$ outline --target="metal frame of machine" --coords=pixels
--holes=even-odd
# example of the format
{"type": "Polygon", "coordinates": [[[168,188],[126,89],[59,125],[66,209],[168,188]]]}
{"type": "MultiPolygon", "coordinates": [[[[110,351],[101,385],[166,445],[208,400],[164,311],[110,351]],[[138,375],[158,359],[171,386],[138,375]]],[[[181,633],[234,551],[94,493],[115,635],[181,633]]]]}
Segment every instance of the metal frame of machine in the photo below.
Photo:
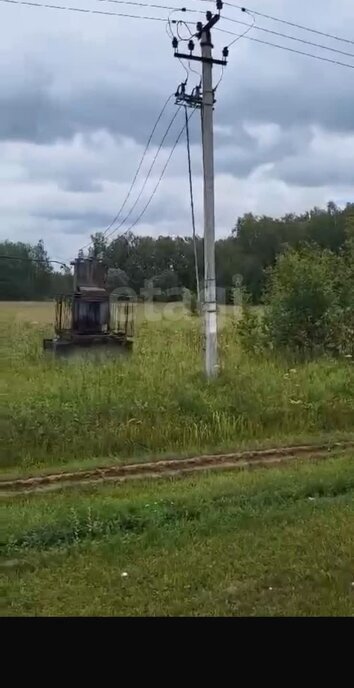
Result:
{"type": "Polygon", "coordinates": [[[132,347],[134,332],[134,325],[135,305],[131,297],[124,296],[110,295],[106,287],[107,267],[100,261],[94,258],[79,258],[72,262],[74,269],[74,286],[73,293],[56,297],[55,310],[55,338],[43,340],[43,348],[47,351],[52,351],[56,354],[65,353],[80,348],[124,347],[128,349],[132,347]]]}

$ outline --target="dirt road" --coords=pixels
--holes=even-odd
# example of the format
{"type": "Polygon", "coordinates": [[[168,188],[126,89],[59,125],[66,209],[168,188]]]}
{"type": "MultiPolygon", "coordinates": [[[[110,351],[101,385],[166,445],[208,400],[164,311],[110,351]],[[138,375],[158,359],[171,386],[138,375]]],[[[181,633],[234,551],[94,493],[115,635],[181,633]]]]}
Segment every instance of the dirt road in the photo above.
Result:
{"type": "Polygon", "coordinates": [[[318,460],[341,453],[346,450],[354,447],[354,441],[326,444],[290,446],[263,450],[243,451],[225,454],[204,455],[181,459],[173,459],[144,463],[120,465],[111,465],[92,469],[62,472],[15,479],[0,479],[0,496],[23,493],[50,491],[70,486],[75,487],[82,485],[100,483],[111,481],[120,482],[135,480],[164,478],[187,475],[201,471],[241,469],[274,466],[299,459],[318,460]]]}

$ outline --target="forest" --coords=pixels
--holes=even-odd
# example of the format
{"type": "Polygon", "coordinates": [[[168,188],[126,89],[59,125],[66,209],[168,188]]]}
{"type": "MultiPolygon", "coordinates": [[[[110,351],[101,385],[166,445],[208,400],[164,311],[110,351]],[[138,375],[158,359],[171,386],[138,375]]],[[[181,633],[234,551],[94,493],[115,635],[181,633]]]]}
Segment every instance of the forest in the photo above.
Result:
{"type": "MultiPolygon", "coordinates": [[[[354,235],[354,203],[347,203],[343,209],[330,201],[325,209],[315,208],[303,214],[288,214],[280,218],[254,215],[250,213],[238,218],[229,236],[216,241],[216,266],[218,287],[224,290],[226,302],[231,301],[235,281],[242,282],[254,304],[262,302],[268,269],[274,266],[278,256],[290,249],[299,249],[303,246],[310,244],[320,249],[339,254],[348,238],[354,235]]],[[[160,236],[156,238],[128,233],[118,235],[113,241],[107,242],[103,231],[92,235],[92,246],[88,254],[104,259],[110,269],[109,276],[111,288],[127,286],[141,297],[148,283],[154,287],[155,298],[161,300],[174,300],[180,298],[183,287],[195,293],[196,281],[193,242],[191,237],[181,236],[176,237],[160,236]]],[[[0,300],[25,300],[34,301],[51,299],[55,294],[71,290],[71,275],[69,267],[52,263],[42,240],[34,245],[7,240],[0,243],[0,300]]],[[[203,240],[198,236],[197,241],[198,269],[201,281],[203,273],[203,240]]]]}

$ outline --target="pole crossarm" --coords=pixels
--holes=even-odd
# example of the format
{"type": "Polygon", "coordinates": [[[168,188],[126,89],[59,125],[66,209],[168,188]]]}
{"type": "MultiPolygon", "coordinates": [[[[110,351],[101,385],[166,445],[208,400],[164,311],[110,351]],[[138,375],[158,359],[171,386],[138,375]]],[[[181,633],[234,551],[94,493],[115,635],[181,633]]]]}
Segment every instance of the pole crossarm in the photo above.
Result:
{"type": "Polygon", "coordinates": [[[221,59],[207,58],[208,57],[197,56],[190,54],[176,52],[175,51],[174,56],[180,59],[185,59],[189,61],[195,61],[202,62],[219,65],[225,66],[227,65],[227,61],[225,58],[221,59]]]}

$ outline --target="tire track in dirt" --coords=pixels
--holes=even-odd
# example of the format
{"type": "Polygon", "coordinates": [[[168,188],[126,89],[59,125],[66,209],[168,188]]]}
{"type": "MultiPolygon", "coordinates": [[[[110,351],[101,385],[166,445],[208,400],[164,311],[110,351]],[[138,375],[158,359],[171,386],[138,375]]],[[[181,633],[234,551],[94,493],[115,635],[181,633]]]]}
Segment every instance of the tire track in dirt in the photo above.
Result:
{"type": "Polygon", "coordinates": [[[205,455],[182,459],[171,459],[145,463],[118,465],[113,465],[85,470],[70,471],[13,479],[0,479],[0,496],[38,492],[51,491],[65,487],[108,482],[108,481],[123,482],[131,480],[153,479],[183,476],[202,471],[217,470],[246,469],[260,467],[270,467],[302,458],[310,459],[321,459],[354,447],[354,441],[311,445],[297,445],[260,450],[247,450],[234,453],[205,455]]]}

